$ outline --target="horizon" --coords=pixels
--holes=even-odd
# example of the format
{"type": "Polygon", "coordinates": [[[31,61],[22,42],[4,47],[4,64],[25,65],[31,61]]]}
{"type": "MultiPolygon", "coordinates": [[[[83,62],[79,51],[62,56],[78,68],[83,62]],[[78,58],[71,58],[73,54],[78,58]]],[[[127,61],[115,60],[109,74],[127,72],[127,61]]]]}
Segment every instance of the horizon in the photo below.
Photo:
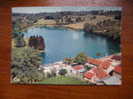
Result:
{"type": "Polygon", "coordinates": [[[120,7],[71,7],[67,6],[65,7],[16,7],[12,8],[12,13],[21,13],[30,14],[45,13],[52,13],[61,12],[65,12],[70,11],[68,12],[76,11],[74,12],[85,11],[89,11],[87,12],[92,11],[99,11],[97,10],[101,11],[99,10],[110,11],[120,11],[123,9],[120,7]]]}

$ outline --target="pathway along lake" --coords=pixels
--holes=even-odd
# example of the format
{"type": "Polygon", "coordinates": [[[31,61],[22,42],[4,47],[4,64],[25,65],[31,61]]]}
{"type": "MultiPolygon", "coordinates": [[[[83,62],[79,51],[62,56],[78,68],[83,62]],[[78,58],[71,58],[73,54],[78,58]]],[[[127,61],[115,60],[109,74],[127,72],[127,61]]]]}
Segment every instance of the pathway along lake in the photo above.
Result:
{"type": "Polygon", "coordinates": [[[90,33],[87,36],[86,33],[83,31],[79,31],[67,29],[51,27],[33,27],[35,28],[30,28],[26,31],[25,36],[26,37],[35,36],[39,35],[43,37],[45,41],[45,46],[46,46],[45,50],[45,54],[43,54],[41,55],[45,58],[44,59],[43,63],[46,64],[52,63],[63,60],[64,58],[73,57],[80,53],[81,52],[83,52],[88,56],[95,58],[97,58],[109,55],[115,53],[120,52],[120,50],[119,43],[115,42],[104,37],[98,35],[94,35],[90,33]],[[96,55],[99,54],[100,54],[100,56],[96,55]]]}

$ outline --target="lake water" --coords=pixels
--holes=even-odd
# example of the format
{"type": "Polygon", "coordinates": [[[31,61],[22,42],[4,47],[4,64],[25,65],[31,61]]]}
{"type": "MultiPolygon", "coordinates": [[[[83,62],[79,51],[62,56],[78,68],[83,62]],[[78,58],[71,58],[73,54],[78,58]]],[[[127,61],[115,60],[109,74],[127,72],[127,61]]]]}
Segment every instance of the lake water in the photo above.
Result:
{"type": "Polygon", "coordinates": [[[42,54],[43,58],[44,56],[44,60],[43,62],[44,64],[53,63],[57,61],[63,60],[64,58],[69,57],[73,57],[77,55],[78,53],[83,52],[88,56],[95,58],[97,58],[109,55],[120,51],[119,44],[111,40],[109,40],[105,37],[100,36],[91,34],[91,33],[87,35],[86,34],[84,31],[79,31],[67,29],[60,28],[48,27],[38,27],[36,28],[29,28],[25,34],[25,37],[29,37],[35,35],[35,36],[40,35],[44,38],[45,42],[46,49],[45,50],[45,54],[42,54]],[[97,56],[98,53],[100,53],[100,56],[97,56]]]}

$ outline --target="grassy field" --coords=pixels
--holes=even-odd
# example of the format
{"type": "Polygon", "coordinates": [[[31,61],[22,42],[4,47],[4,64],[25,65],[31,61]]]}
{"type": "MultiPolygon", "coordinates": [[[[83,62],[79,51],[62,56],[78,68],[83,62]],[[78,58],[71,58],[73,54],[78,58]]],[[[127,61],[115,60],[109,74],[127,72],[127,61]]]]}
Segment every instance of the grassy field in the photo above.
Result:
{"type": "Polygon", "coordinates": [[[61,76],[55,76],[57,77],[53,77],[49,78],[37,83],[38,84],[67,84],[71,85],[71,84],[75,85],[82,84],[88,84],[86,82],[79,80],[69,77],[61,76]]]}

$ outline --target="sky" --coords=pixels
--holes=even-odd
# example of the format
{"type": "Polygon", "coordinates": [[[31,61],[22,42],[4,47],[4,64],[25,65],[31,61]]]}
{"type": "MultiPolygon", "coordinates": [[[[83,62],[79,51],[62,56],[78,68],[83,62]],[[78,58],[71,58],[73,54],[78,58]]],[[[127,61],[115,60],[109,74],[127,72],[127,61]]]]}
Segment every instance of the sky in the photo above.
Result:
{"type": "Polygon", "coordinates": [[[15,13],[34,13],[49,12],[54,12],[69,11],[85,11],[100,10],[120,10],[123,8],[119,7],[73,7],[67,6],[69,7],[18,7],[12,8],[12,12],[15,13]]]}

